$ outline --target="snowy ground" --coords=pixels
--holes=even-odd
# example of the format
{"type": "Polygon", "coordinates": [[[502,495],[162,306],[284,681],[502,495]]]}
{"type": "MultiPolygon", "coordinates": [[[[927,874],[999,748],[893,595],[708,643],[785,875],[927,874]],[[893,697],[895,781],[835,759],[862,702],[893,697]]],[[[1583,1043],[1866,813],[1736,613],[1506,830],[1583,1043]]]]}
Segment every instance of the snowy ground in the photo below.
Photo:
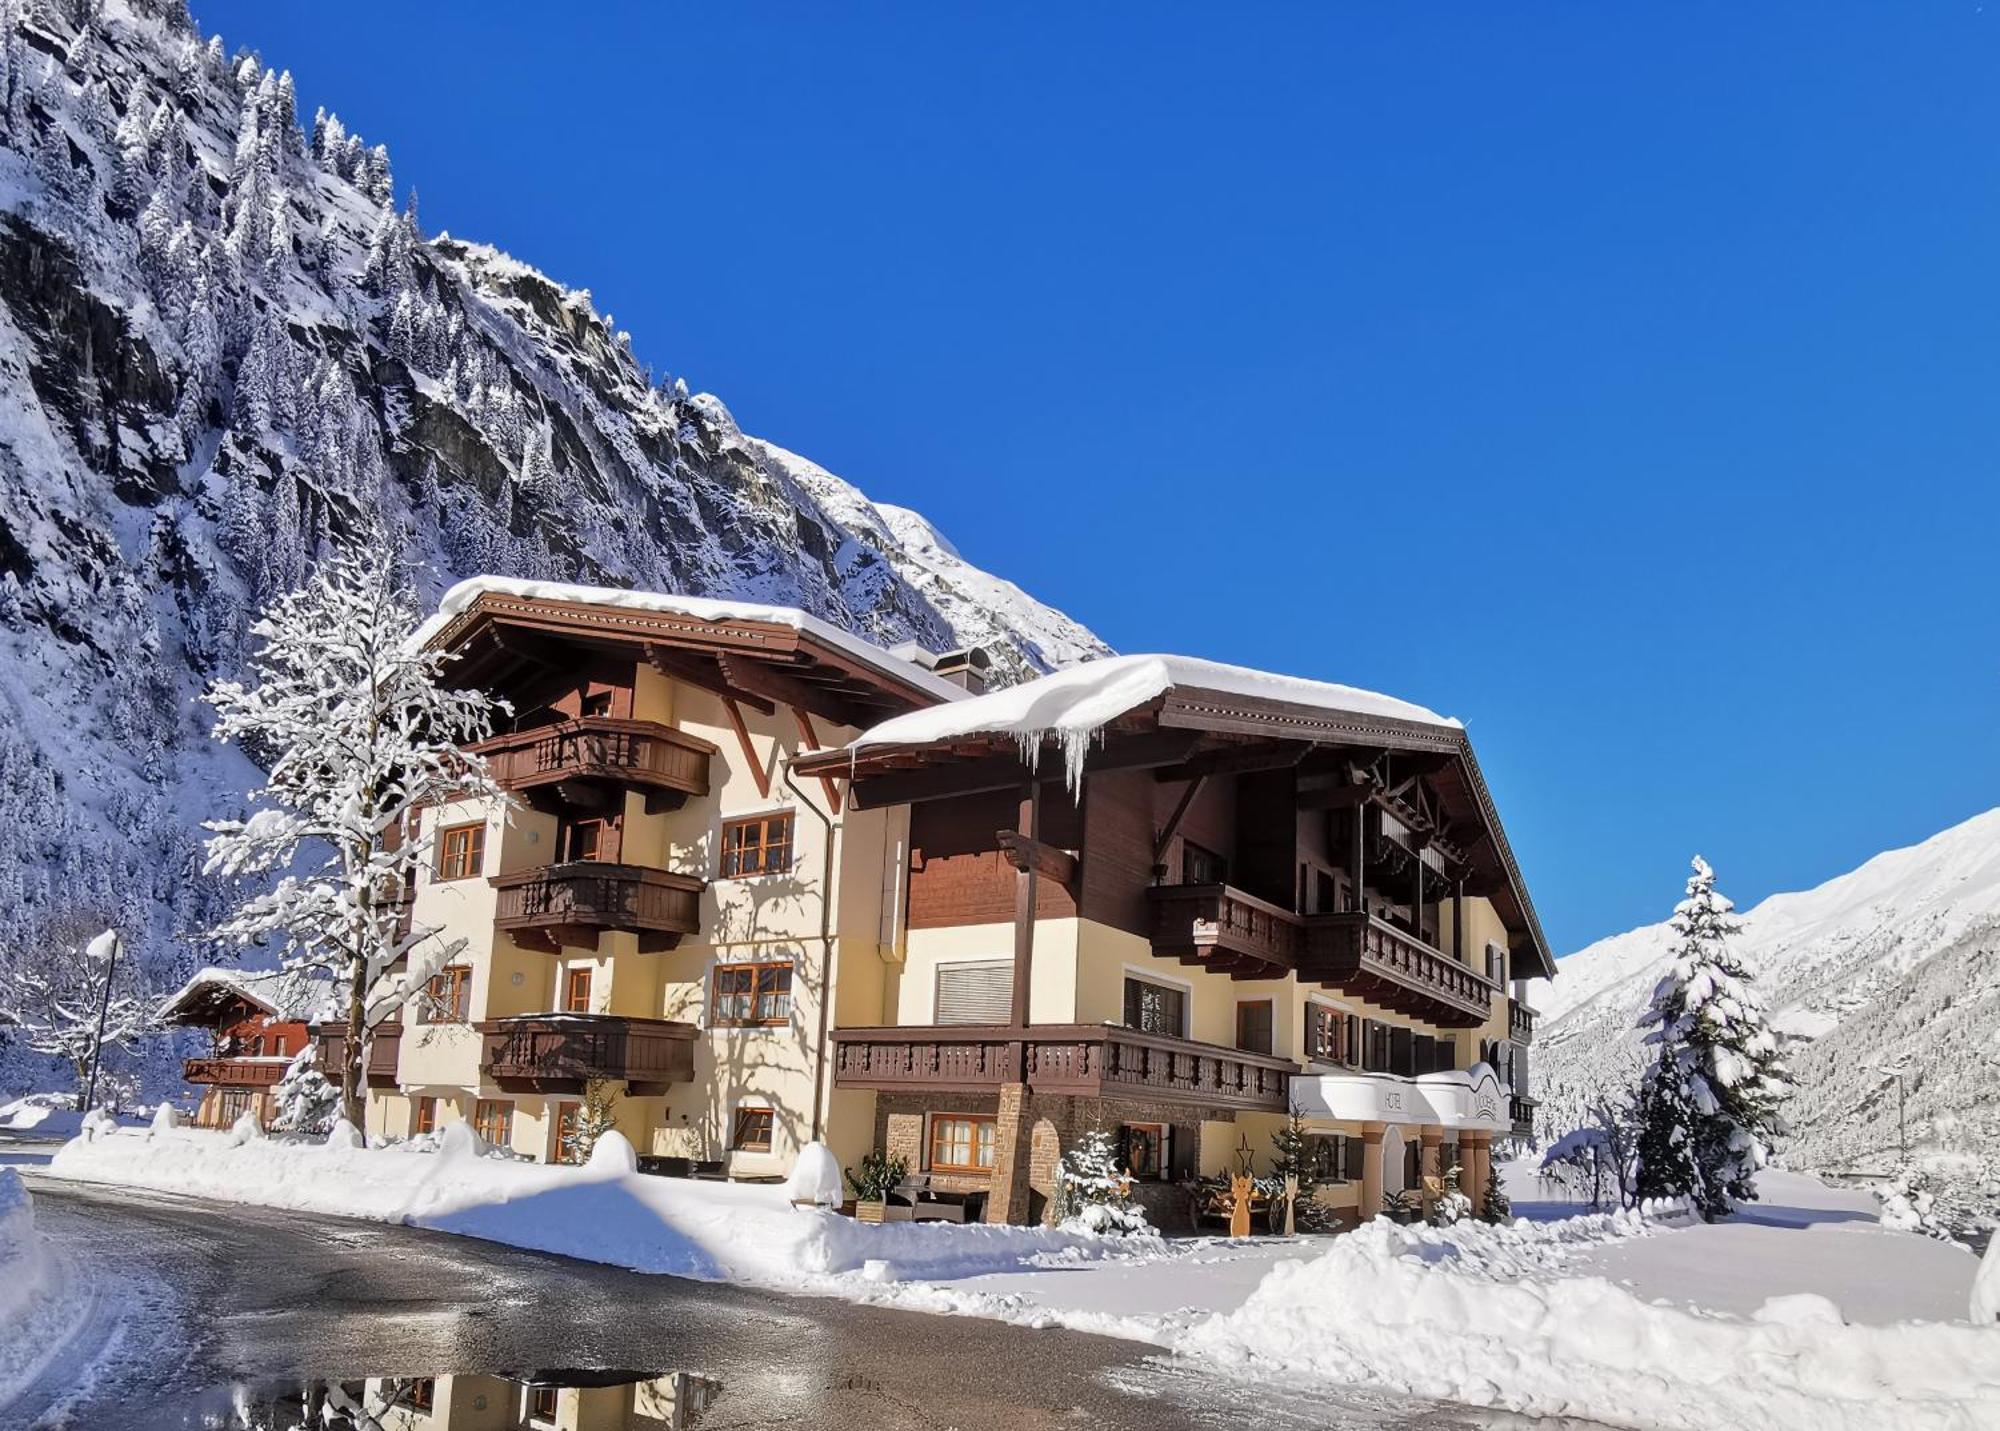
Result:
{"type": "Polygon", "coordinates": [[[1399,1229],[1380,1223],[1343,1238],[1113,1242],[1040,1230],[861,1224],[829,1214],[794,1211],[780,1189],[638,1177],[617,1167],[562,1169],[449,1153],[232,1142],[221,1133],[123,1131],[64,1146],[53,1174],[419,1225],[646,1270],[1140,1339],[1231,1374],[1361,1384],[1513,1412],[1639,1427],[1824,1431],[1887,1426],[1963,1431],[2000,1426],[2000,1333],[1965,1321],[1977,1261],[1961,1249],[1879,1227],[1868,1198],[1777,1172],[1764,1179],[1765,1201],[1724,1225],[1542,1202],[1522,1168],[1506,1170],[1525,1216],[1507,1228],[1399,1229]]]}
{"type": "Polygon", "coordinates": [[[89,1288],[79,1285],[66,1261],[47,1246],[35,1229],[33,1201],[16,1171],[0,1167],[0,1408],[5,1406],[68,1346],[71,1336],[88,1315],[91,1301],[89,1288]]]}

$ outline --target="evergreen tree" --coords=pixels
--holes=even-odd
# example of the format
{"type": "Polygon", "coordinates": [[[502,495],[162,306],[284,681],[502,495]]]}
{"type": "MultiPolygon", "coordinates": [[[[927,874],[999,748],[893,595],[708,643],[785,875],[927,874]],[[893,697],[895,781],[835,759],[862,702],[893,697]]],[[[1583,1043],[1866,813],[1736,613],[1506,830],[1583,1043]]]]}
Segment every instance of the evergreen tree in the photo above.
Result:
{"type": "Polygon", "coordinates": [[[1114,1136],[1100,1127],[1086,1132],[1076,1146],[1066,1153],[1058,1171],[1056,1195],[1056,1219],[1099,1234],[1118,1236],[1154,1234],[1143,1208],[1129,1200],[1130,1178],[1121,1165],[1114,1136]]]}
{"type": "Polygon", "coordinates": [[[1640,1089],[1637,1192],[1643,1197],[1689,1196],[1706,1221],[1726,1215],[1738,1200],[1755,1200],[1754,1175],[1768,1160],[1774,1138],[1785,1130],[1778,1108],[1791,1089],[1774,1034],[1748,974],[1729,943],[1741,926],[1731,918],[1733,904],[1715,889],[1713,870],[1698,856],[1671,925],[1679,940],[1668,973],[1662,978],[1640,1023],[1655,1054],[1640,1089]]]}

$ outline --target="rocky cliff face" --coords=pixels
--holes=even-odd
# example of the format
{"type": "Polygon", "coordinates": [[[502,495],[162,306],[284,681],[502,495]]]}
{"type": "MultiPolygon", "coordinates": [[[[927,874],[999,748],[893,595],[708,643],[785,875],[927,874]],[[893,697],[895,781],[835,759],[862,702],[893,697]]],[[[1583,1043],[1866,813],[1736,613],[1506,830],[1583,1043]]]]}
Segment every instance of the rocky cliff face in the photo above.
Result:
{"type": "Polygon", "coordinates": [[[289,75],[196,32],[182,0],[0,0],[0,783],[0,944],[32,943],[60,916],[119,922],[163,980],[213,909],[196,864],[198,821],[232,805],[255,775],[210,742],[195,697],[207,680],[238,669],[251,614],[341,540],[392,543],[431,596],[462,575],[489,572],[742,597],[797,605],[885,644],[986,645],[1005,680],[1105,652],[1088,630],[965,562],[920,516],[874,504],[832,473],[741,433],[720,400],[650,376],[591,298],[481,244],[423,234],[416,213],[396,208],[389,158],[325,115],[301,122],[289,75]]]}

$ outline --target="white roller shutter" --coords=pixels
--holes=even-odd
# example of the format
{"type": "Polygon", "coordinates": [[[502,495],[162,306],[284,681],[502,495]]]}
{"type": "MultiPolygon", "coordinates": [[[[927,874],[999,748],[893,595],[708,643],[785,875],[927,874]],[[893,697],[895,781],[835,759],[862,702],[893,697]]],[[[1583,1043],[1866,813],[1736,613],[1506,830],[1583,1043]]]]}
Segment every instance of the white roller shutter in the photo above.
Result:
{"type": "Polygon", "coordinates": [[[938,966],[934,1021],[941,1025],[1004,1025],[1010,1020],[1013,964],[1011,960],[947,964],[938,966]]]}

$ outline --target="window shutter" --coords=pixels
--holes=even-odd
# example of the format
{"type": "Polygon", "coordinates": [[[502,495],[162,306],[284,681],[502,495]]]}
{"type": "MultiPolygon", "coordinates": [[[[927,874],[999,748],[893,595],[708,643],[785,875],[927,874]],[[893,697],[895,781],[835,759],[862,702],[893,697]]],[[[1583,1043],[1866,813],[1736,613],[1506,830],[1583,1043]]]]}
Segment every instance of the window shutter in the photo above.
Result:
{"type": "Polygon", "coordinates": [[[1012,1012],[1012,960],[943,965],[938,968],[934,1022],[941,1025],[1002,1025],[1008,1023],[1012,1012]]]}

